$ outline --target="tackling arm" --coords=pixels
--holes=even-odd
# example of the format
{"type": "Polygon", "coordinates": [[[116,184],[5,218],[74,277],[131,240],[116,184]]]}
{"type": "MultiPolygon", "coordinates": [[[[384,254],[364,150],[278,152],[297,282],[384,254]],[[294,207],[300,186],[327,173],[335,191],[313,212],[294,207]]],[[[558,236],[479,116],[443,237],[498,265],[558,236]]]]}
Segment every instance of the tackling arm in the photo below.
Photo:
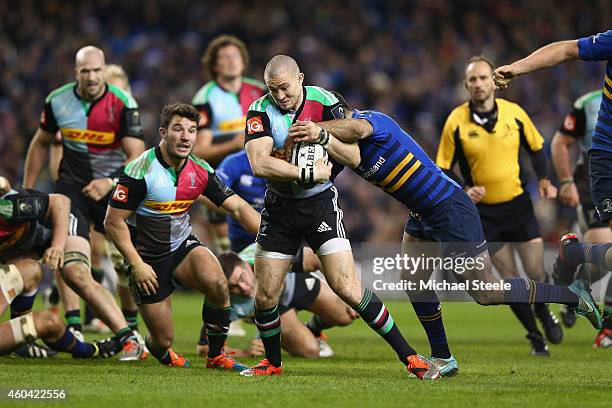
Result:
{"type": "Polygon", "coordinates": [[[258,137],[260,138],[250,140],[246,142],[245,147],[254,176],[275,181],[296,181],[300,180],[300,175],[298,167],[291,164],[281,159],[270,156],[273,149],[273,139],[270,137],[258,137]]]}

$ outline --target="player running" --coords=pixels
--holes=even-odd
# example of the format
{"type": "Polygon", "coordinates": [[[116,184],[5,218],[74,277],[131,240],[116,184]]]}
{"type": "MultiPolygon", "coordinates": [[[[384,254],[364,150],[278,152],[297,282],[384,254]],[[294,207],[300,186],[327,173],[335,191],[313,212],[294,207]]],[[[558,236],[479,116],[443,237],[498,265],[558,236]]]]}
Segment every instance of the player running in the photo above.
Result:
{"type": "Polygon", "coordinates": [[[55,190],[71,199],[71,212],[68,238],[66,242],[64,266],[61,271],[64,281],[91,306],[96,315],[115,333],[117,340],[123,349],[121,361],[139,360],[144,351],[122,314],[111,293],[92,278],[90,258],[89,225],[94,224],[96,230],[103,233],[103,222],[108,198],[113,185],[113,179],[119,175],[125,160],[138,156],[144,149],[143,133],[136,101],[121,90],[104,82],[105,61],[103,52],[96,47],[86,46],[77,52],[75,60],[76,82],[69,83],[51,93],[46,100],[39,127],[30,145],[25,164],[24,187],[29,188],[34,186],[47,156],[50,144],[57,131],[61,130],[64,148],[59,177],[55,190]]]}
{"type": "Polygon", "coordinates": [[[149,332],[146,341],[148,349],[163,365],[188,367],[190,362],[171,349],[173,338],[173,325],[171,317],[170,296],[175,288],[175,282],[205,294],[202,317],[210,338],[206,367],[239,370],[245,368],[222,352],[229,325],[230,305],[226,279],[217,259],[192,233],[188,212],[198,196],[203,195],[237,219],[250,231],[256,231],[260,216],[249,205],[221,182],[207,163],[191,154],[195,143],[199,118],[197,110],[192,105],[177,103],[163,107],[159,131],[161,138],[159,146],[148,150],[127,165],[110,200],[105,222],[108,234],[129,264],[132,292],[149,332]]]}
{"type": "MultiPolygon", "coordinates": [[[[363,288],[356,274],[351,248],[342,221],[343,214],[337,203],[338,195],[331,182],[340,168],[320,160],[310,167],[298,168],[287,161],[290,140],[287,133],[292,123],[305,120],[322,121],[344,116],[338,98],[326,90],[318,87],[302,85],[304,76],[293,58],[280,54],[269,61],[264,72],[264,79],[270,93],[254,102],[247,113],[246,142],[245,146],[254,176],[266,178],[268,185],[257,242],[255,265],[255,321],[264,345],[266,358],[257,365],[240,373],[246,376],[281,375],[281,323],[278,303],[284,278],[304,238],[319,257],[326,280],[334,292],[357,312],[396,352],[400,360],[409,371],[421,379],[437,379],[440,373],[435,365],[416,353],[407,343],[386,307],[374,293],[363,288]],[[313,188],[304,188],[302,183],[314,183],[313,188]]],[[[356,165],[359,157],[351,147],[345,161],[356,165]]]]}

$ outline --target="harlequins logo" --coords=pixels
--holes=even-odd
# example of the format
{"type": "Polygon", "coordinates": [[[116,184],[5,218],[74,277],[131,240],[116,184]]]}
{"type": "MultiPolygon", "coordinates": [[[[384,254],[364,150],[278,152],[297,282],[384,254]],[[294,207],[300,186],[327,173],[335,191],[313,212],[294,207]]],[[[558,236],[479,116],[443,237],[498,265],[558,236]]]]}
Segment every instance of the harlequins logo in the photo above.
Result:
{"type": "Polygon", "coordinates": [[[601,206],[602,208],[602,212],[607,213],[612,213],[612,199],[604,199],[601,206]]]}
{"type": "Polygon", "coordinates": [[[192,189],[196,188],[196,173],[194,172],[189,172],[188,174],[190,178],[190,187],[188,188],[192,189]]]}

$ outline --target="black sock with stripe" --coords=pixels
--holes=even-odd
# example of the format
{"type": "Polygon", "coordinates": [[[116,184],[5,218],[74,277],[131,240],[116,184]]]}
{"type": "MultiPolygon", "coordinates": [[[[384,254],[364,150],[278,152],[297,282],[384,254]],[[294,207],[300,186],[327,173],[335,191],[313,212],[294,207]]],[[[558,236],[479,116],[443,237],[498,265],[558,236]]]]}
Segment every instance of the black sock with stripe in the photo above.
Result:
{"type": "Polygon", "coordinates": [[[202,317],[207,332],[209,348],[208,353],[208,358],[213,358],[218,356],[222,353],[228,333],[230,321],[230,307],[218,307],[210,304],[205,301],[202,310],[202,317]]]}
{"type": "Polygon", "coordinates": [[[366,288],[361,302],[353,308],[371,328],[377,332],[396,352],[400,361],[406,365],[408,364],[407,357],[418,353],[410,346],[400,332],[391,315],[382,301],[372,292],[366,288]]]}
{"type": "Polygon", "coordinates": [[[75,309],[68,311],[65,313],[65,317],[66,321],[68,327],[72,327],[73,329],[78,331],[81,332],[83,331],[82,326],[80,311],[80,309],[75,309]]]}
{"type": "Polygon", "coordinates": [[[541,335],[540,331],[538,330],[533,311],[528,304],[520,303],[512,303],[508,305],[517,318],[529,334],[535,333],[541,335]]]}
{"type": "Polygon", "coordinates": [[[138,309],[134,310],[122,309],[122,313],[130,329],[134,331],[138,331],[138,309]]]}
{"type": "Polygon", "coordinates": [[[567,287],[539,282],[529,279],[516,277],[514,278],[504,279],[504,283],[510,283],[511,287],[509,290],[505,290],[504,295],[504,303],[508,304],[515,303],[533,304],[536,303],[556,303],[565,304],[571,307],[577,307],[579,299],[578,295],[569,290],[567,287]]]}
{"type": "Polygon", "coordinates": [[[306,323],[307,328],[310,330],[315,337],[320,337],[321,335],[322,330],[333,326],[327,325],[329,324],[324,323],[321,317],[317,315],[313,315],[311,319],[306,323]]]}
{"type": "Polygon", "coordinates": [[[266,358],[270,364],[276,367],[281,367],[281,335],[280,316],[278,308],[278,304],[271,309],[261,310],[255,308],[255,323],[258,329],[262,341],[264,345],[266,358]]]}
{"type": "Polygon", "coordinates": [[[149,335],[147,335],[145,339],[145,344],[147,347],[149,351],[160,363],[164,365],[167,365],[171,363],[171,358],[170,356],[169,349],[163,350],[161,351],[157,350],[151,345],[149,335]]]}

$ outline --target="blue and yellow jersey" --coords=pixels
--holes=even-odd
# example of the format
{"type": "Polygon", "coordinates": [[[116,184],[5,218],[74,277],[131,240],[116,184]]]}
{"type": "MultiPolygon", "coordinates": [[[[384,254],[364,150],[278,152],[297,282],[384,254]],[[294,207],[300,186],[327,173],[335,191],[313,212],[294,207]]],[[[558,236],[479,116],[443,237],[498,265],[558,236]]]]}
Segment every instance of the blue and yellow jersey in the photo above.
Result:
{"type": "Polygon", "coordinates": [[[475,121],[468,101],[454,109],[448,117],[443,129],[435,163],[442,169],[449,170],[458,162],[463,178],[468,186],[485,186],[486,192],[480,203],[487,204],[497,204],[507,202],[524,193],[525,182],[522,178],[520,154],[522,146],[531,153],[539,152],[543,148],[544,140],[527,114],[519,105],[500,98],[496,98],[497,119],[495,125],[490,131],[475,121]]]}
{"type": "Polygon", "coordinates": [[[612,29],[602,33],[581,39],[578,42],[579,52],[580,58],[586,61],[607,61],[606,69],[606,73],[603,85],[603,95],[601,105],[599,110],[597,122],[593,131],[592,148],[612,152],[612,29]]]}
{"type": "Polygon", "coordinates": [[[363,111],[353,110],[353,119],[365,119],[373,126],[373,132],[371,136],[359,141],[361,160],[359,167],[355,170],[361,177],[374,184],[392,196],[413,211],[418,212],[427,211],[460,189],[458,185],[441,171],[414,140],[390,117],[380,112],[371,110],[363,111]]]}

